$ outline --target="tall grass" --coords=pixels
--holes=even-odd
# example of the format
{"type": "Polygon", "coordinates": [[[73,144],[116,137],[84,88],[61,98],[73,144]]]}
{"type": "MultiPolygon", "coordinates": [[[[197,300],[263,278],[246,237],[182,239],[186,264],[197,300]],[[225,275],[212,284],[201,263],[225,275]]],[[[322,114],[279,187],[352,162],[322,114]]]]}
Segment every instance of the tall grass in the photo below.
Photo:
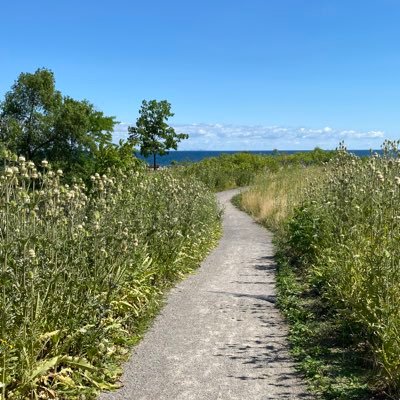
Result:
{"type": "Polygon", "coordinates": [[[111,176],[92,176],[88,187],[79,181],[64,185],[62,170],[53,171],[45,160],[40,167],[9,155],[0,178],[0,283],[0,399],[50,398],[69,399],[93,398],[98,390],[112,388],[118,371],[116,366],[137,327],[137,322],[167,285],[179,276],[195,267],[214,242],[219,228],[219,212],[214,196],[201,184],[189,178],[176,177],[167,171],[153,174],[141,172],[116,172],[111,176]]]}
{"type": "Polygon", "coordinates": [[[301,271],[300,277],[310,285],[310,290],[322,298],[330,311],[324,311],[354,327],[352,335],[360,335],[360,345],[369,350],[371,364],[374,371],[373,384],[375,388],[389,391],[394,397],[400,393],[400,220],[399,212],[400,198],[400,159],[399,142],[385,142],[382,155],[374,155],[367,159],[361,159],[350,154],[342,147],[337,156],[322,169],[302,171],[286,169],[261,182],[242,197],[242,205],[273,228],[279,228],[282,234],[278,246],[301,271]],[[308,174],[308,184],[302,189],[308,174]]]}
{"type": "Polygon", "coordinates": [[[398,210],[400,203],[400,161],[397,143],[386,142],[383,156],[376,155],[365,161],[343,152],[342,156],[335,160],[327,171],[326,183],[309,189],[307,199],[297,211],[288,228],[289,242],[294,254],[303,254],[303,264],[308,265],[312,274],[323,288],[327,296],[335,307],[342,311],[343,316],[354,321],[363,327],[368,337],[368,343],[374,355],[380,384],[399,392],[400,386],[400,261],[399,253],[400,243],[400,219],[398,210]],[[303,233],[300,241],[298,231],[303,233]],[[314,250],[305,252],[306,248],[314,250]]]}
{"type": "Polygon", "coordinates": [[[293,215],[294,208],[298,205],[301,200],[305,189],[311,179],[315,179],[321,175],[322,169],[320,166],[311,166],[307,167],[295,165],[281,168],[275,172],[269,171],[259,175],[255,179],[253,185],[246,191],[241,194],[240,206],[247,212],[251,214],[254,218],[275,231],[280,229],[285,221],[293,215]]]}
{"type": "Polygon", "coordinates": [[[334,156],[335,152],[331,151],[324,151],[319,148],[309,152],[290,154],[263,155],[247,153],[238,153],[216,157],[207,158],[197,163],[189,164],[178,168],[182,174],[194,177],[202,182],[212,190],[217,191],[246,186],[253,183],[255,178],[260,174],[276,172],[281,168],[291,166],[295,167],[321,164],[329,160],[334,156]]]}

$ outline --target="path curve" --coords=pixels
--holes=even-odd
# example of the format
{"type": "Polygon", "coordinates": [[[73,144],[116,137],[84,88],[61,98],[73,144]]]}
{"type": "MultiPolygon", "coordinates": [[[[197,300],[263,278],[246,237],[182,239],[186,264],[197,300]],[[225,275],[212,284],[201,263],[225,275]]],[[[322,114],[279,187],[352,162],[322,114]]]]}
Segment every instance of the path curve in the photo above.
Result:
{"type": "Polygon", "coordinates": [[[304,399],[309,397],[288,355],[287,330],[282,317],[275,306],[275,285],[272,235],[231,204],[230,200],[238,191],[232,190],[219,193],[218,198],[225,210],[223,224],[224,233],[219,245],[206,259],[198,270],[171,290],[167,298],[167,303],[149,330],[134,351],[122,377],[123,387],[115,392],[101,394],[99,400],[120,400],[125,399],[142,400],[231,400],[304,399]]]}

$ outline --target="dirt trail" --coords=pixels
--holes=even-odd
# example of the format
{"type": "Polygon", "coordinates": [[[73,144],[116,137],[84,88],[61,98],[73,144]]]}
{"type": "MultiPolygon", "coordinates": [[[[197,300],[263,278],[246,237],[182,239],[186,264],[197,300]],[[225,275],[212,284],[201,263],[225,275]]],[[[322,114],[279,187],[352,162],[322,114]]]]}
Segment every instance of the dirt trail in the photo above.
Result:
{"type": "Polygon", "coordinates": [[[298,399],[310,398],[295,370],[287,350],[287,328],[275,305],[275,285],[272,235],[230,204],[230,199],[238,191],[232,190],[217,195],[225,209],[224,218],[224,233],[219,245],[202,264],[201,268],[178,285],[168,294],[167,303],[142,341],[135,349],[130,361],[126,365],[122,381],[124,386],[116,392],[101,394],[100,400],[130,399],[135,400],[237,400],[298,399]]]}

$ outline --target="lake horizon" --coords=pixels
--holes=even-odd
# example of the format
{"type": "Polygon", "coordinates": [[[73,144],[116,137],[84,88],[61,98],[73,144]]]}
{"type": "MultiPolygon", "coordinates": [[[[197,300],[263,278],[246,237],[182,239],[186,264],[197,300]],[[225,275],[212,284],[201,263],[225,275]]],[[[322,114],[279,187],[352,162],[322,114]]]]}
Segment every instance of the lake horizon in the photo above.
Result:
{"type": "MultiPolygon", "coordinates": [[[[198,162],[206,158],[215,157],[225,154],[245,153],[265,155],[282,154],[291,154],[311,152],[316,149],[310,150],[172,150],[167,154],[163,156],[156,155],[156,163],[160,166],[167,166],[173,163],[198,162]]],[[[381,150],[372,149],[348,149],[349,152],[361,157],[369,156],[371,152],[376,152],[380,154],[381,150]]],[[[137,153],[137,157],[145,161],[152,166],[153,163],[153,157],[144,157],[137,153]]],[[[320,149],[326,151],[332,151],[335,149],[328,150],[320,149]]]]}

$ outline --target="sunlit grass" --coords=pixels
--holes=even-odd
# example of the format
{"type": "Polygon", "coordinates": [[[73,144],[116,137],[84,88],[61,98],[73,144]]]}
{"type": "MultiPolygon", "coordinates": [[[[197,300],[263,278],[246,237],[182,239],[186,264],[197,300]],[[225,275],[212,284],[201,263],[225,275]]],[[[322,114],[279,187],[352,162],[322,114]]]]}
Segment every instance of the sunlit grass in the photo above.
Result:
{"type": "Polygon", "coordinates": [[[214,243],[219,230],[219,210],[214,196],[201,184],[189,178],[177,177],[167,171],[152,174],[138,171],[112,171],[108,176],[95,174],[88,185],[77,179],[68,185],[63,182],[63,171],[53,171],[45,160],[40,167],[7,153],[3,173],[0,178],[0,398],[7,399],[74,399],[93,398],[100,389],[112,388],[119,372],[118,363],[136,331],[138,322],[169,284],[195,267],[214,243]]]}
{"type": "Polygon", "coordinates": [[[335,151],[324,151],[320,149],[316,149],[309,152],[290,154],[285,154],[265,155],[245,153],[238,153],[216,157],[207,158],[197,163],[189,164],[180,170],[183,175],[194,177],[201,181],[211,189],[217,191],[246,186],[252,184],[259,175],[263,175],[279,171],[282,168],[291,167],[295,168],[313,165],[320,165],[334,157],[335,151]]]}
{"type": "MultiPolygon", "coordinates": [[[[330,317],[329,326],[339,326],[335,321],[350,329],[352,346],[358,342],[359,350],[368,353],[368,362],[363,362],[369,369],[365,376],[368,380],[368,389],[363,378],[346,376],[348,383],[342,384],[337,381],[334,373],[323,379],[323,370],[333,370],[322,366],[316,374],[328,397],[333,394],[332,387],[339,385],[345,399],[354,388],[361,391],[373,389],[378,392],[397,396],[400,391],[400,218],[400,160],[397,142],[385,142],[383,156],[375,155],[367,159],[361,159],[348,153],[342,148],[337,157],[322,167],[303,168],[286,168],[260,177],[247,193],[241,196],[241,206],[269,227],[278,232],[277,249],[285,264],[289,261],[308,291],[299,296],[293,309],[301,309],[304,299],[317,297],[330,317]]],[[[310,313],[310,318],[320,318],[322,323],[327,315],[310,313]]],[[[280,291],[285,301],[293,295],[280,291]]],[[[293,329],[299,324],[303,324],[304,320],[295,322],[293,329]]],[[[311,322],[307,329],[316,321],[311,322]]]]}
{"type": "Polygon", "coordinates": [[[256,177],[253,185],[241,195],[241,206],[258,220],[266,225],[271,229],[277,230],[281,227],[283,222],[291,216],[295,207],[299,204],[303,196],[304,190],[310,179],[316,179],[322,172],[322,166],[316,166],[304,167],[300,166],[293,166],[289,167],[284,167],[275,172],[268,171],[256,177]]]}

